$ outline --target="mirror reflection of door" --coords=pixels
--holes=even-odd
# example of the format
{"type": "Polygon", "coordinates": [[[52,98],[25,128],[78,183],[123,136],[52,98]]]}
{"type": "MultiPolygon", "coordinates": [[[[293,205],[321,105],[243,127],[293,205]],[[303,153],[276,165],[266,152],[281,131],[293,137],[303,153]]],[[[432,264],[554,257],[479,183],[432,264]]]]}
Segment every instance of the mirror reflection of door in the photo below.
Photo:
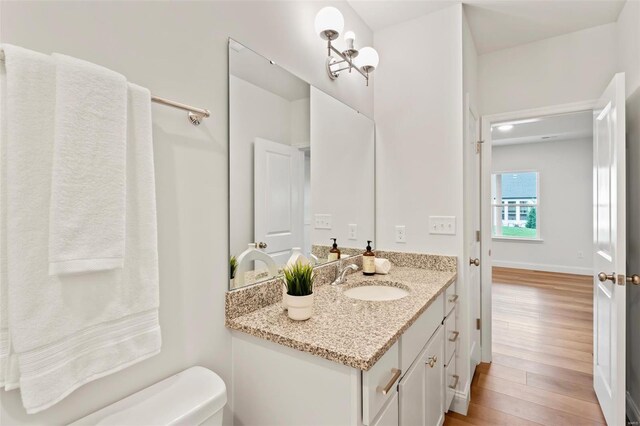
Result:
{"type": "Polygon", "coordinates": [[[304,198],[304,153],[298,148],[256,137],[255,144],[254,173],[254,195],[255,241],[265,242],[266,246],[263,250],[272,257],[279,266],[285,265],[291,253],[292,247],[302,247],[304,240],[303,236],[304,198]]]}

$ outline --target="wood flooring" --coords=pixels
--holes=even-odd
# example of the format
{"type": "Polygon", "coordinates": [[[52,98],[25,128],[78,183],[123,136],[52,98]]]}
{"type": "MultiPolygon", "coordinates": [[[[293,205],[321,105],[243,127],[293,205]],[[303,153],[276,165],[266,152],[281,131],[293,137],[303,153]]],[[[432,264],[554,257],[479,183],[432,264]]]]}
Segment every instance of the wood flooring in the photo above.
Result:
{"type": "Polygon", "coordinates": [[[493,363],[478,365],[472,384],[470,404],[467,417],[450,411],[446,416],[445,426],[486,425],[602,425],[606,424],[592,387],[592,331],[593,277],[494,267],[492,292],[493,310],[493,363]]]}

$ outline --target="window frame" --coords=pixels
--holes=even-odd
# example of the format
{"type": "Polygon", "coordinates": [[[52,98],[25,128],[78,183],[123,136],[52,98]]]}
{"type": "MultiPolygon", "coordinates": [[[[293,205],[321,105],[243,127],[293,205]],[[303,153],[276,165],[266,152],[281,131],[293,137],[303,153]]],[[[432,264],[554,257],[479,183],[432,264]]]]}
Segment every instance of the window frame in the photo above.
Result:
{"type": "Polygon", "coordinates": [[[513,236],[495,235],[493,227],[491,237],[493,240],[504,241],[531,242],[543,242],[541,227],[540,213],[541,199],[540,195],[541,191],[540,176],[540,171],[533,169],[506,169],[508,170],[494,171],[490,172],[492,181],[496,175],[511,174],[536,173],[536,203],[534,204],[516,202],[515,204],[503,203],[494,202],[493,195],[493,187],[490,202],[492,212],[491,222],[494,223],[495,211],[496,208],[502,208],[501,221],[505,219],[505,211],[508,219],[508,207],[516,207],[516,218],[521,207],[536,207],[536,236],[532,238],[513,236]]]}

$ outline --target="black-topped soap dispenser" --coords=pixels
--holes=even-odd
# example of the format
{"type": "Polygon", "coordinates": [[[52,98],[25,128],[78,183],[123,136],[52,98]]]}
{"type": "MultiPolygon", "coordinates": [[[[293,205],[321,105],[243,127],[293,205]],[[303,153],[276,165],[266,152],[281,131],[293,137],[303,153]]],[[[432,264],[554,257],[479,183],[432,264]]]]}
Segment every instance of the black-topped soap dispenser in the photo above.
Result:
{"type": "Polygon", "coordinates": [[[372,241],[368,240],[366,250],[363,254],[363,275],[370,276],[375,275],[375,254],[372,250],[370,245],[372,241]]]}
{"type": "Polygon", "coordinates": [[[339,249],[338,250],[337,239],[335,238],[331,238],[329,239],[334,241],[332,247],[329,252],[328,257],[328,261],[332,261],[339,260],[341,256],[341,253],[339,249]]]}

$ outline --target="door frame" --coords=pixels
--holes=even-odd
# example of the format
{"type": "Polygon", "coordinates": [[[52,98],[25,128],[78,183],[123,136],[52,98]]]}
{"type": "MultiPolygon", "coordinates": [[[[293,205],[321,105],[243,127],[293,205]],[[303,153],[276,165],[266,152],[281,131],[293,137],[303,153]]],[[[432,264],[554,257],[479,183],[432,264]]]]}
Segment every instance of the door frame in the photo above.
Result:
{"type": "Polygon", "coordinates": [[[492,361],[492,267],[491,252],[492,248],[491,225],[491,199],[492,150],[491,127],[494,123],[540,117],[544,116],[585,111],[592,111],[598,100],[587,100],[578,102],[493,114],[481,116],[481,126],[482,150],[480,171],[481,177],[480,225],[481,229],[481,245],[480,249],[481,257],[481,343],[481,361],[488,363],[492,361]]]}

